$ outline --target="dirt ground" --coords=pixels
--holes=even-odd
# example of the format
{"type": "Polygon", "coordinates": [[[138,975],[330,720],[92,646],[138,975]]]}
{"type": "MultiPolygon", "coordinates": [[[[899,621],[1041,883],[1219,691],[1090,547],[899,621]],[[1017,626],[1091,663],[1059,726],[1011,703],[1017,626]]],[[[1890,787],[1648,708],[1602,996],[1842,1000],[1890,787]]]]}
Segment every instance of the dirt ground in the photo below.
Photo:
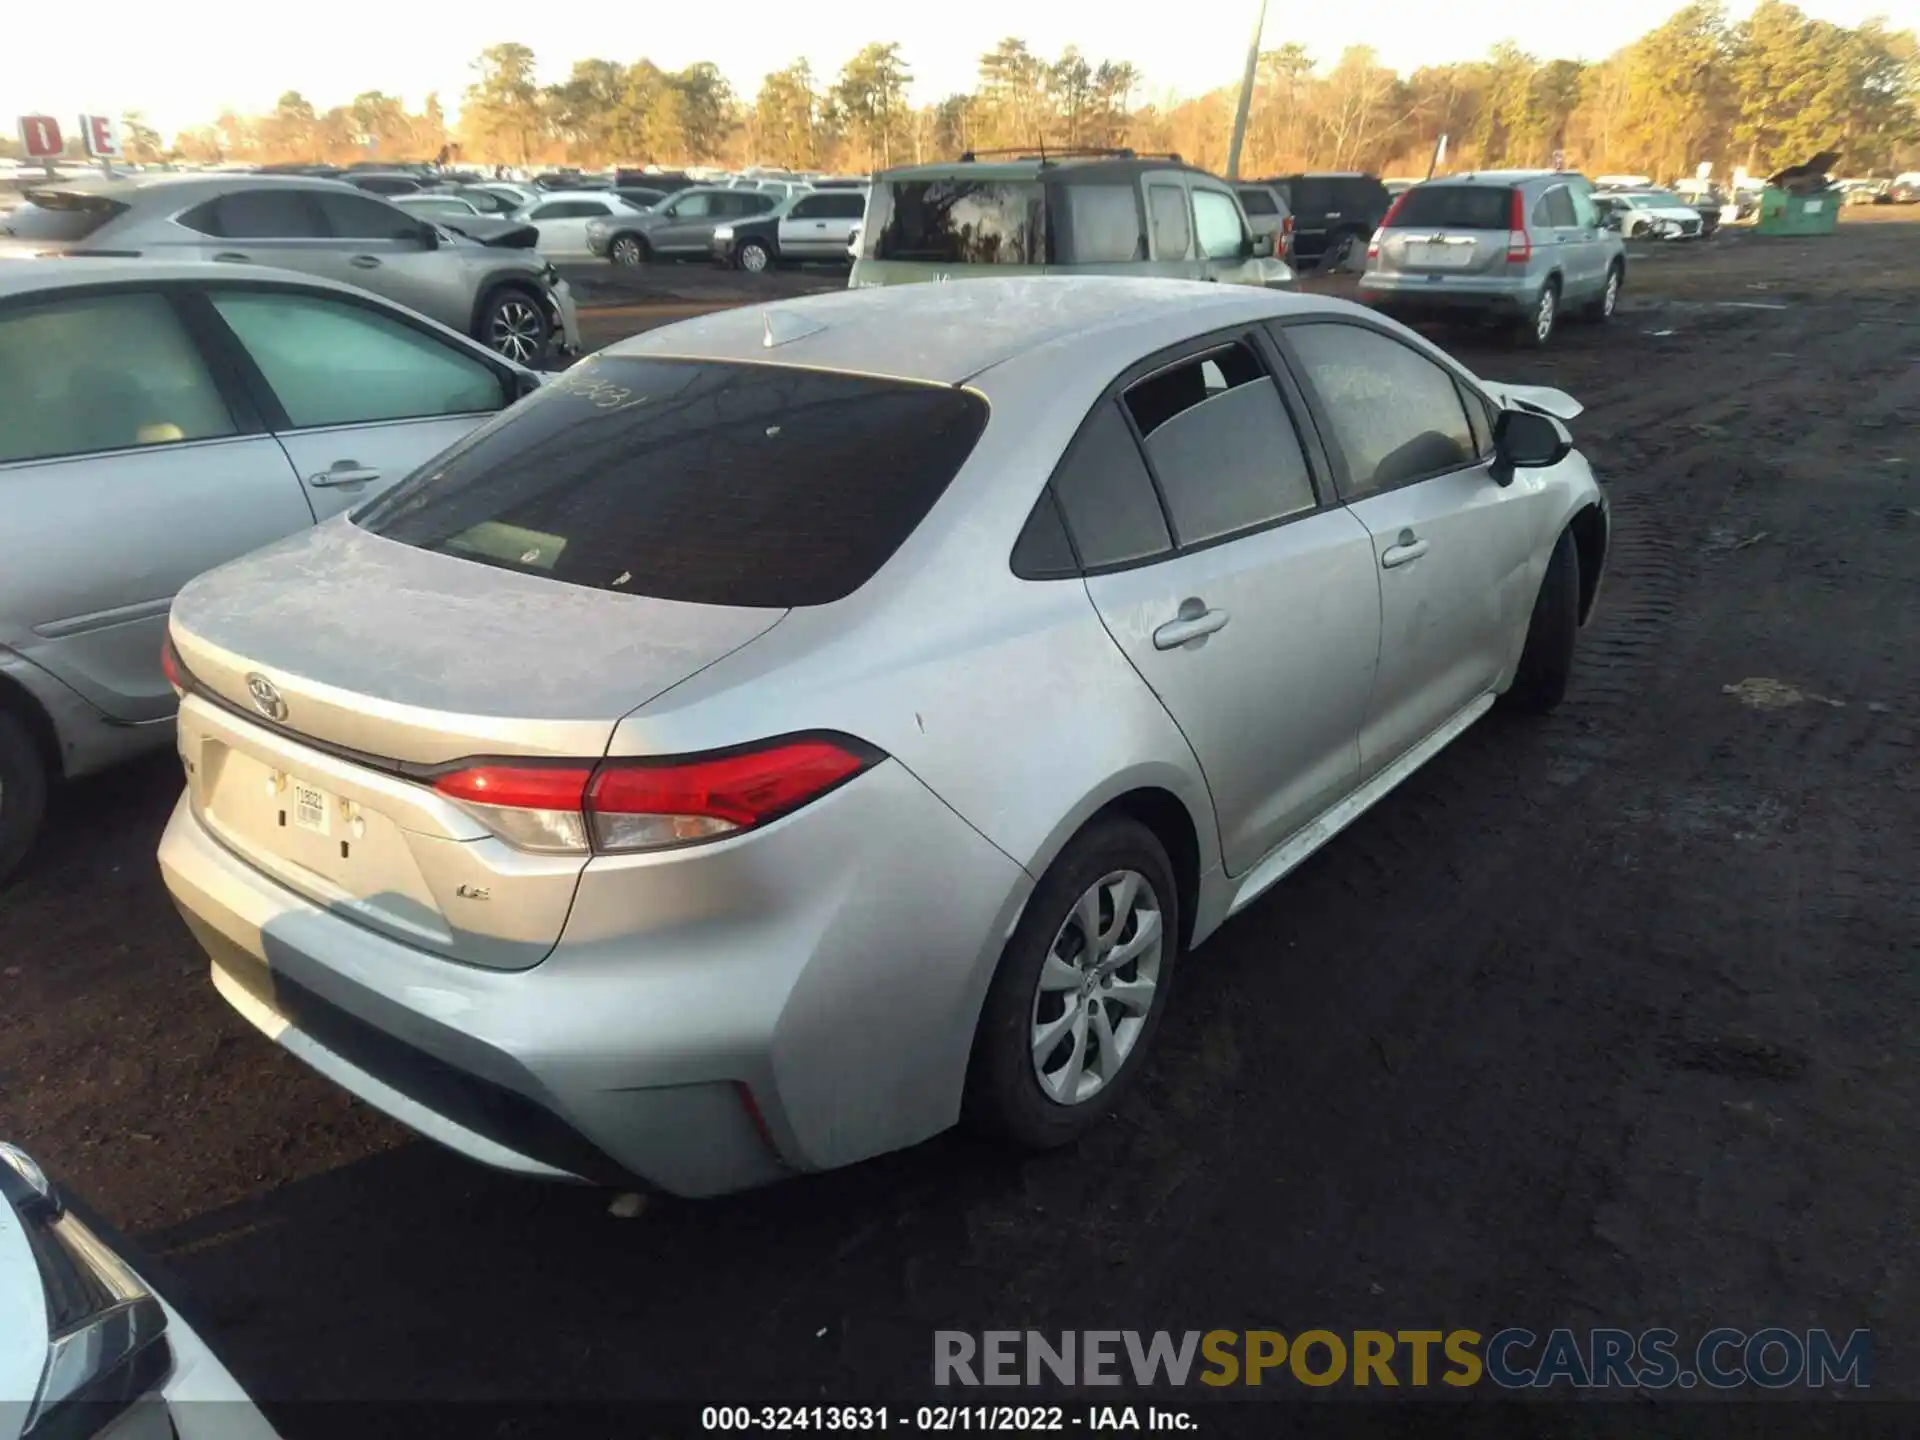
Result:
{"type": "MultiPolygon", "coordinates": [[[[935,1328],[1497,1328],[1504,1324],[1872,1329],[1877,1395],[1920,1396],[1920,759],[1920,224],[1850,217],[1836,238],[1770,242],[1744,233],[1635,255],[1625,304],[1612,327],[1569,329],[1542,355],[1467,333],[1448,342],[1482,375],[1564,387],[1589,407],[1572,428],[1614,498],[1614,557],[1567,705],[1546,724],[1492,719],[1475,729],[1194,957],[1145,1083],[1115,1120],[1072,1153],[1014,1162],[952,1137],[842,1173],[711,1204],[657,1203],[637,1221],[610,1218],[605,1194],[502,1179],[416,1140],[302,1069],[230,1014],[164,894],[151,855],[179,781],[169,759],[96,779],[63,796],[44,850],[0,903],[0,1125],[155,1255],[190,1290],[236,1374],[276,1411],[310,1398],[924,1397],[935,1328]]],[[[625,296],[597,335],[644,324],[660,307],[751,297],[718,289],[625,296]]]]}

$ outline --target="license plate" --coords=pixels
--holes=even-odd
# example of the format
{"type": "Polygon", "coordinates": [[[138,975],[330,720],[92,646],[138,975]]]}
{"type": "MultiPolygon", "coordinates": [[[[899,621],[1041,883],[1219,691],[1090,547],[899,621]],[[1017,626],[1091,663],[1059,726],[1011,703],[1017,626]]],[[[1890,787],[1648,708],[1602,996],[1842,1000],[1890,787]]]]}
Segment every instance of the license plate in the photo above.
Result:
{"type": "Polygon", "coordinates": [[[330,798],[324,791],[295,779],[290,783],[293,822],[296,826],[321,835],[330,835],[331,807],[330,798]]]}
{"type": "Polygon", "coordinates": [[[1409,245],[1410,259],[1413,263],[1436,268],[1463,268],[1471,262],[1475,247],[1472,243],[1456,244],[1441,242],[1414,242],[1409,245]]]}

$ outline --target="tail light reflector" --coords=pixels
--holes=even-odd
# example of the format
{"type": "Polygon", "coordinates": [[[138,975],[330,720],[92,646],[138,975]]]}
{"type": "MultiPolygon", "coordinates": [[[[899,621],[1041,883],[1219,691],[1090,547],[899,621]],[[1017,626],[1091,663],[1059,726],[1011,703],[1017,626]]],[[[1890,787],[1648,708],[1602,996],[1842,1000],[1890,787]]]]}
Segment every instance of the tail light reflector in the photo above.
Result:
{"type": "Polygon", "coordinates": [[[1530,260],[1532,251],[1530,237],[1526,228],[1527,221],[1523,193],[1516,189],[1510,193],[1510,228],[1506,260],[1511,264],[1524,264],[1530,260]]]}
{"type": "Polygon", "coordinates": [[[1398,213],[1404,204],[1406,192],[1402,192],[1391,201],[1379,227],[1372,235],[1367,252],[1368,259],[1377,258],[1382,237],[1384,230],[1392,226],[1398,213]]]}
{"type": "Polygon", "coordinates": [[[183,698],[189,688],[189,681],[169,635],[163,635],[160,656],[160,662],[164,677],[177,696],[183,698]]]}
{"type": "Polygon", "coordinates": [[[792,737],[723,753],[669,760],[646,759],[550,764],[502,762],[472,765],[439,777],[433,785],[516,848],[549,853],[628,853],[711,840],[767,824],[815,800],[884,758],[881,753],[846,736],[792,737]]]}

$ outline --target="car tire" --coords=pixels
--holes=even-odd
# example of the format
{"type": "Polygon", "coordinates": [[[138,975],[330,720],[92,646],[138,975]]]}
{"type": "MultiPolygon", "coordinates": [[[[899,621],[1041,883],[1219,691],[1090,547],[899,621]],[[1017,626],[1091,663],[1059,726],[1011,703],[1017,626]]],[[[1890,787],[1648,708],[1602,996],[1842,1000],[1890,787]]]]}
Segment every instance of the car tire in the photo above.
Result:
{"type": "Polygon", "coordinates": [[[749,239],[736,246],[735,261],[738,268],[743,271],[756,274],[763,273],[773,267],[774,259],[771,251],[764,241],[749,239]]]}
{"type": "Polygon", "coordinates": [[[542,301],[530,292],[515,285],[494,291],[483,307],[476,337],[491,350],[522,365],[536,366],[548,359],[552,346],[552,325],[542,301]]]}
{"type": "Polygon", "coordinates": [[[1518,333],[1523,344],[1530,348],[1545,348],[1551,341],[1558,328],[1560,312],[1559,308],[1560,288],[1557,280],[1549,279],[1542,287],[1526,318],[1521,322],[1518,333]]]}
{"type": "Polygon", "coordinates": [[[32,735],[16,716],[0,710],[0,886],[5,884],[29,851],[42,823],[48,790],[48,772],[32,735]]]}
{"type": "Polygon", "coordinates": [[[626,268],[639,267],[649,259],[648,247],[643,239],[635,235],[623,233],[615,237],[609,245],[609,259],[614,265],[626,268]]]}
{"type": "Polygon", "coordinates": [[[1166,850],[1148,827],[1123,814],[1097,818],[1072,841],[1042,876],[1005,948],[979,1019],[968,1075],[962,1116],[970,1128],[1021,1148],[1043,1151],[1073,1142],[1102,1120],[1136,1080],[1166,1007],[1182,932],[1177,888],[1166,850]],[[1094,915],[1096,961],[1089,966],[1085,916],[1094,915]],[[1058,1039],[1041,1051],[1043,1029],[1058,1030],[1058,1039]],[[1136,951],[1116,966],[1111,957],[1131,946],[1136,951]]]}
{"type": "Polygon", "coordinates": [[[1565,530],[1557,540],[1532,611],[1526,641],[1513,682],[1503,698],[1507,707],[1523,713],[1546,714],[1562,702],[1570,680],[1579,627],[1580,577],[1578,553],[1571,530],[1565,530]]]}
{"type": "Polygon", "coordinates": [[[1624,284],[1624,268],[1616,261],[1609,266],[1606,282],[1601,297],[1593,303],[1588,312],[1588,317],[1596,323],[1607,323],[1613,318],[1621,290],[1624,284]]]}

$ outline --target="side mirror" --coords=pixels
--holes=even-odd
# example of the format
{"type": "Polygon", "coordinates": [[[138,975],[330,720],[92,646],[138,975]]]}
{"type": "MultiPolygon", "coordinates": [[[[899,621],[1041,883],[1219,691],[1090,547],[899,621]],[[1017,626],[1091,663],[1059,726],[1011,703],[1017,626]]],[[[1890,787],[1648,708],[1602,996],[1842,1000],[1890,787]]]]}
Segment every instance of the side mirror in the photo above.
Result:
{"type": "Polygon", "coordinates": [[[1527,410],[1505,409],[1497,417],[1493,433],[1495,455],[1491,475],[1503,487],[1511,483],[1518,469],[1545,468],[1558,464],[1573,451],[1573,442],[1564,425],[1554,417],[1527,410]]]}
{"type": "Polygon", "coordinates": [[[417,237],[422,248],[428,250],[438,250],[440,242],[439,231],[432,224],[426,224],[421,227],[417,237]]]}
{"type": "Polygon", "coordinates": [[[1259,243],[1251,235],[1243,234],[1236,252],[1238,258],[1242,260],[1257,258],[1260,254],[1259,243]]]}
{"type": "Polygon", "coordinates": [[[1274,254],[1274,236],[1270,235],[1256,236],[1253,241],[1252,258],[1263,259],[1272,258],[1274,254]]]}

